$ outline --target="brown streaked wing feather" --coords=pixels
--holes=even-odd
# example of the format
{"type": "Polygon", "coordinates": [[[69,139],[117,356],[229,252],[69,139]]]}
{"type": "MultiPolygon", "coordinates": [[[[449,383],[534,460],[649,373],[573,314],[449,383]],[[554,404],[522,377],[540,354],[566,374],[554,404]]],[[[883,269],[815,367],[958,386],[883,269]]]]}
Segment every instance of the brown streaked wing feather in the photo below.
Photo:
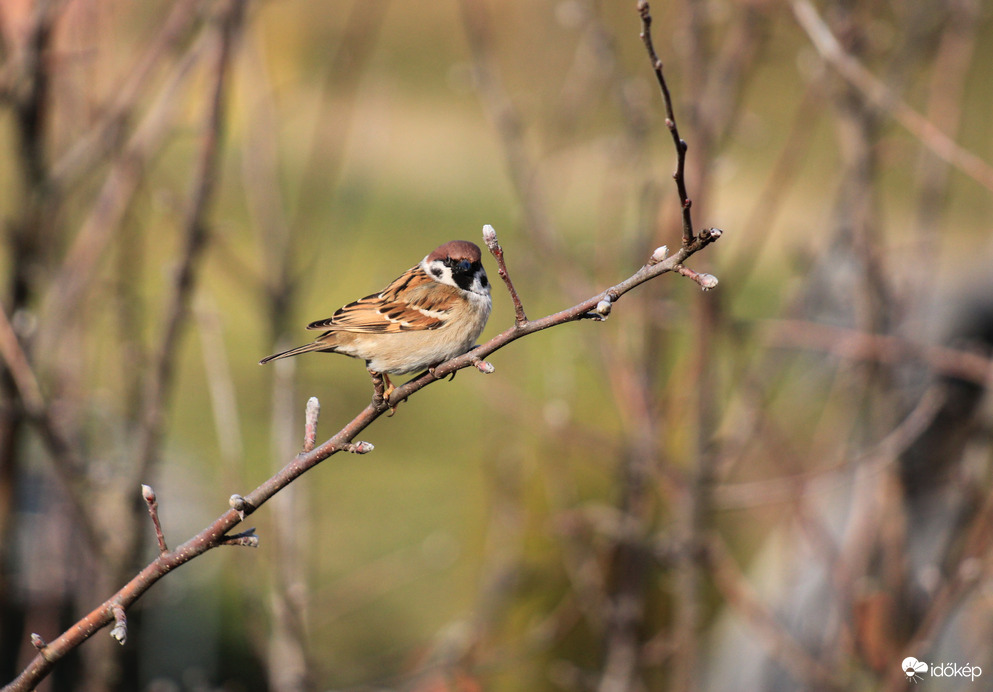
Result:
{"type": "Polygon", "coordinates": [[[436,282],[415,267],[394,281],[380,293],[364,297],[341,308],[330,318],[312,323],[307,328],[368,333],[392,333],[436,329],[444,325],[445,319],[438,313],[447,313],[451,308],[451,302],[456,296],[453,288],[436,282]],[[404,300],[396,300],[402,293],[404,300]]]}

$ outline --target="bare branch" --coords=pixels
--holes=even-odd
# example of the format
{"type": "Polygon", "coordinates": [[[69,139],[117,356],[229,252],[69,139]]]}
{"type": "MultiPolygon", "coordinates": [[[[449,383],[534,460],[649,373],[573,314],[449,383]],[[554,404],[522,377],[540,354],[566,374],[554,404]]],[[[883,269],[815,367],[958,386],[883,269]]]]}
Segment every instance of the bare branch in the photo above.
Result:
{"type": "Polygon", "coordinates": [[[190,300],[196,281],[198,265],[208,240],[208,228],[205,217],[217,183],[226,87],[229,77],[228,63],[244,11],[244,4],[235,0],[229,3],[218,18],[217,39],[209,89],[209,103],[203,127],[199,157],[193,176],[191,198],[183,223],[184,248],[164,313],[164,328],[154,358],[154,362],[144,397],[145,405],[134,478],[145,477],[157,452],[163,424],[165,406],[171,386],[178,342],[190,312],[190,300]]]}
{"type": "Polygon", "coordinates": [[[204,4],[204,0],[180,0],[172,5],[168,15],[161,21],[159,32],[148,41],[146,50],[129,71],[127,77],[115,92],[113,103],[108,105],[105,112],[92,129],[78,138],[72,147],[51,167],[51,187],[58,192],[70,185],[104,159],[107,153],[117,145],[127,121],[145,89],[153,82],[151,78],[154,69],[162,60],[184,37],[189,29],[199,18],[198,6],[204,4]]]}
{"type": "Polygon", "coordinates": [[[0,355],[7,366],[22,406],[39,431],[56,469],[58,479],[62,483],[80,528],[88,547],[98,556],[103,553],[103,539],[86,504],[88,485],[82,473],[84,463],[77,453],[73,444],[54,419],[49,406],[45,400],[36,376],[5,311],[0,305],[0,355]]]}
{"type": "Polygon", "coordinates": [[[173,121],[173,116],[181,101],[178,92],[201,57],[207,41],[202,36],[189,49],[184,57],[177,65],[131,137],[113,163],[87,217],[80,227],[65,255],[61,269],[46,299],[43,312],[47,315],[46,322],[61,327],[76,310],[87,288],[93,280],[100,261],[107,255],[105,251],[119,227],[143,178],[143,168],[165,138],[173,121]]]}
{"type": "Polygon", "coordinates": [[[694,237],[691,213],[692,202],[688,196],[685,181],[685,160],[687,144],[680,136],[676,122],[672,100],[663,72],[663,63],[658,57],[654,48],[650,30],[652,20],[648,0],[639,0],[638,9],[642,24],[641,37],[644,43],[661,90],[666,111],[666,125],[673,139],[677,155],[677,163],[673,178],[677,186],[682,212],[683,229],[682,242],[684,247],[690,244],[694,237]]]}
{"type": "Polygon", "coordinates": [[[21,345],[15,330],[2,306],[0,306],[0,353],[13,380],[22,403],[29,414],[39,416],[45,408],[40,386],[26,355],[21,345]]]}
{"type": "Polygon", "coordinates": [[[49,645],[46,656],[38,655],[19,676],[2,691],[9,692],[30,689],[48,674],[56,661],[112,621],[115,604],[126,609],[162,577],[210,549],[236,541],[238,545],[255,544],[245,535],[230,536],[227,532],[284,488],[319,463],[342,451],[363,454],[373,450],[373,445],[367,442],[352,442],[357,435],[387,411],[394,411],[397,405],[425,387],[461,369],[478,366],[482,358],[527,335],[553,327],[581,320],[602,301],[617,302],[623,295],[651,279],[676,270],[687,258],[718,238],[719,234],[700,233],[692,242],[661,262],[647,263],[633,275],[597,295],[569,308],[519,326],[515,324],[471,351],[448,361],[397,388],[385,399],[382,379],[374,380],[376,393],[372,402],[331,438],[309,451],[299,454],[270,478],[245,496],[233,495],[229,501],[230,509],[199,533],[172,551],[161,554],[107,601],[67,630],[49,645]]]}
{"type": "Polygon", "coordinates": [[[798,320],[772,320],[767,322],[770,345],[823,350],[844,358],[894,364],[906,359],[917,358],[922,359],[938,372],[982,385],[988,384],[993,372],[993,360],[978,353],[943,346],[927,345],[913,342],[897,336],[872,334],[857,330],[798,320]]]}
{"type": "Polygon", "coordinates": [[[748,624],[765,643],[768,650],[798,679],[812,688],[834,690],[844,689],[836,674],[808,652],[800,642],[796,640],[755,592],[730,554],[728,548],[718,536],[712,535],[707,548],[707,557],[715,583],[727,602],[738,611],[748,624]]]}
{"type": "Polygon", "coordinates": [[[515,310],[515,322],[518,326],[522,326],[527,323],[527,318],[518,294],[508,273],[505,262],[503,249],[499,244],[495,230],[491,225],[488,224],[483,227],[483,238],[486,245],[497,262],[499,275],[504,282],[510,294],[515,310]]]}
{"type": "Polygon", "coordinates": [[[897,96],[887,85],[876,77],[854,57],[846,52],[810,2],[806,0],[792,0],[792,6],[795,17],[823,59],[830,64],[875,107],[890,115],[938,156],[964,173],[989,190],[993,190],[993,167],[974,153],[960,146],[930,121],[897,96]]]}

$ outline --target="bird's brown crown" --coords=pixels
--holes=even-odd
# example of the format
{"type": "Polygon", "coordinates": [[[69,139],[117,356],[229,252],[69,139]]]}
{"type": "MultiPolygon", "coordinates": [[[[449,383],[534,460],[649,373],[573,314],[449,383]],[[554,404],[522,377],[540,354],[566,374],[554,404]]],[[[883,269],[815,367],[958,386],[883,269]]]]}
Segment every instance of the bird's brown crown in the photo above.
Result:
{"type": "Polygon", "coordinates": [[[472,263],[481,261],[481,252],[478,246],[472,242],[463,240],[452,240],[438,247],[427,257],[427,261],[442,260],[449,259],[458,261],[464,259],[472,263]]]}

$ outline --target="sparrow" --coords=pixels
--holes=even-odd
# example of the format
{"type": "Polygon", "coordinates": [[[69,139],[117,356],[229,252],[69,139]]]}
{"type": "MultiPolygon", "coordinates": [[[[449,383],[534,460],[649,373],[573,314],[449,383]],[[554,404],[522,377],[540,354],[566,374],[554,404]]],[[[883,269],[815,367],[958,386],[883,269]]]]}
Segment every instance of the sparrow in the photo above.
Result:
{"type": "Polygon", "coordinates": [[[453,240],[438,247],[382,290],[341,307],[329,318],[312,322],[307,329],[324,331],[314,342],[266,357],[260,363],[310,352],[339,353],[364,360],[372,377],[382,377],[386,387],[383,399],[388,399],[394,388],[388,376],[422,371],[468,351],[474,344],[485,326],[491,310],[490,284],[481,262],[481,253],[478,246],[469,241],[453,240]]]}

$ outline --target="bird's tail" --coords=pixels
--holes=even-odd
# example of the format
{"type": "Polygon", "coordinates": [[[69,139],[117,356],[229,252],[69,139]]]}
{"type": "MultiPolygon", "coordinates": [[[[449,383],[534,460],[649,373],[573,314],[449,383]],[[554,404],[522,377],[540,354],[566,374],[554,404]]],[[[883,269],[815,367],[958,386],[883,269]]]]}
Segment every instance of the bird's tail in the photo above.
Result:
{"type": "Polygon", "coordinates": [[[270,361],[297,355],[304,353],[316,351],[321,351],[334,352],[334,346],[321,341],[314,342],[285,351],[271,355],[259,361],[260,365],[270,361]]]}

